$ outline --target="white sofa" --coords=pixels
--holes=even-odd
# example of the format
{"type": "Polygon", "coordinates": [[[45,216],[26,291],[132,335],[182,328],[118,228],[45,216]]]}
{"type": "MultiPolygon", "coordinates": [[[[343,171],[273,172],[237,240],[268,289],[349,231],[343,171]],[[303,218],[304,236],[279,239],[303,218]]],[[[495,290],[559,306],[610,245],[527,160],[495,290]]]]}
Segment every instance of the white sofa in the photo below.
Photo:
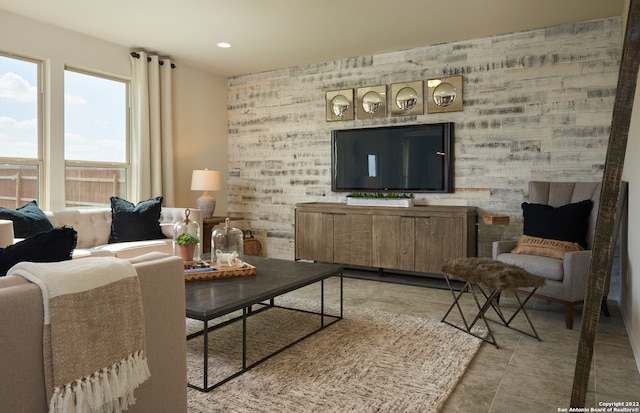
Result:
{"type": "MultiPolygon", "coordinates": [[[[77,246],[73,253],[73,258],[79,258],[91,256],[113,256],[125,259],[136,257],[151,252],[158,252],[173,254],[173,227],[175,223],[184,220],[185,208],[169,207],[162,207],[160,225],[165,238],[152,240],[115,243],[109,244],[109,239],[111,231],[112,215],[110,208],[89,208],[67,209],[55,212],[44,211],[54,227],[66,226],[74,228],[78,235],[77,246]]],[[[19,241],[21,239],[14,238],[12,221],[0,220],[0,249],[19,241]]],[[[190,219],[194,219],[202,230],[202,215],[200,209],[190,209],[190,219]]]]}

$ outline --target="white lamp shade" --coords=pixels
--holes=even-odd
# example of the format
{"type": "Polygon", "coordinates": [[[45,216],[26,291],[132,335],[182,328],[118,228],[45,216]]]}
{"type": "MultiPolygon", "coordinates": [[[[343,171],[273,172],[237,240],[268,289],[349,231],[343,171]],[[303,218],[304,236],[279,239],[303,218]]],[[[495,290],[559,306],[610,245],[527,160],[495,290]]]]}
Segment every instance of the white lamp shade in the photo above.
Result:
{"type": "Polygon", "coordinates": [[[216,170],[210,170],[206,169],[204,170],[193,170],[191,186],[191,190],[201,190],[205,192],[196,200],[196,207],[202,211],[202,218],[210,218],[215,210],[216,200],[206,191],[221,190],[221,179],[220,172],[216,170]]]}
{"type": "Polygon", "coordinates": [[[215,170],[210,170],[206,169],[204,170],[193,170],[192,177],[191,186],[191,190],[202,190],[204,191],[217,190],[221,189],[221,176],[219,171],[215,170]]]}

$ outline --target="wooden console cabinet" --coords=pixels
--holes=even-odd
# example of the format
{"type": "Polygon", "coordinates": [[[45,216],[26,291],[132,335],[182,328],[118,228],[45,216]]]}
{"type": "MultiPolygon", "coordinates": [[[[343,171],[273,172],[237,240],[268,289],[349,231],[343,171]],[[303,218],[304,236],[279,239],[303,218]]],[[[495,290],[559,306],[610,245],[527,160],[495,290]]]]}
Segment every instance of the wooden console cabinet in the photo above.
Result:
{"type": "Polygon", "coordinates": [[[372,207],[351,206],[341,203],[302,203],[296,205],[295,258],[301,259],[388,270],[397,270],[420,273],[440,273],[443,263],[454,258],[476,256],[476,230],[477,212],[475,207],[457,206],[372,207]]]}

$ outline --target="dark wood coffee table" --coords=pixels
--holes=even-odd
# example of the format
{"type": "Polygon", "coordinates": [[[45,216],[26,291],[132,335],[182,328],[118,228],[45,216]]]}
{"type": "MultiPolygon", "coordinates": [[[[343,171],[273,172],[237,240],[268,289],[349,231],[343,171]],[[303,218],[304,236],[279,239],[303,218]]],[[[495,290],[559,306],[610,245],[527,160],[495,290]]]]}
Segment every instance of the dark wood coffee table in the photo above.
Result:
{"type": "MultiPolygon", "coordinates": [[[[246,261],[256,267],[258,273],[253,276],[186,282],[186,318],[203,321],[203,330],[186,336],[188,340],[203,334],[203,368],[204,374],[202,387],[189,383],[188,386],[200,391],[207,392],[223,384],[339,320],[343,318],[343,270],[341,266],[333,264],[291,261],[261,257],[246,257],[246,261]],[[320,312],[311,312],[320,316],[320,322],[317,329],[261,359],[251,364],[247,363],[246,351],[247,349],[246,334],[247,327],[246,318],[254,314],[275,307],[286,308],[275,305],[275,297],[315,283],[321,282],[320,312]],[[236,372],[210,386],[208,382],[208,334],[217,328],[235,321],[242,321],[242,367],[236,372]],[[325,295],[324,280],[333,276],[340,276],[340,307],[338,316],[325,313],[325,295]],[[210,321],[242,309],[242,315],[213,326],[207,325],[210,321]]],[[[297,311],[309,312],[311,311],[288,308],[297,311]]]]}

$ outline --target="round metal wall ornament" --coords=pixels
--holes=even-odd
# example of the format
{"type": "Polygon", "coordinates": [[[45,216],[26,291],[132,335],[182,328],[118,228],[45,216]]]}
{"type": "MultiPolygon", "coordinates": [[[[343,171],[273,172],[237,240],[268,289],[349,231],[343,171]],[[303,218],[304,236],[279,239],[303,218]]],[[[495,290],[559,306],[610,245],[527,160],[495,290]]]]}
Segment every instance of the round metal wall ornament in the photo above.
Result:
{"type": "Polygon", "coordinates": [[[423,106],[423,81],[416,81],[412,82],[391,84],[392,104],[392,116],[420,115],[424,113],[423,106]]]}
{"type": "Polygon", "coordinates": [[[380,96],[377,92],[371,91],[364,95],[362,103],[363,109],[366,112],[372,114],[377,112],[381,107],[382,100],[380,96]]]}
{"type": "Polygon", "coordinates": [[[428,113],[436,113],[461,111],[463,107],[462,81],[463,77],[461,76],[427,79],[427,109],[428,113]]]}
{"type": "Polygon", "coordinates": [[[457,96],[457,92],[455,87],[451,83],[445,82],[439,85],[434,89],[433,96],[433,100],[437,105],[441,107],[445,107],[449,106],[455,102],[457,96]]]}
{"type": "Polygon", "coordinates": [[[332,111],[336,116],[341,117],[346,114],[350,107],[350,103],[348,99],[343,95],[336,95],[331,101],[331,107],[332,111]]]}
{"type": "Polygon", "coordinates": [[[329,121],[350,120],[354,119],[353,89],[342,90],[326,92],[326,120],[329,121]]]}
{"type": "Polygon", "coordinates": [[[381,85],[379,86],[365,87],[357,89],[357,115],[358,119],[384,118],[387,114],[387,94],[385,85],[381,85]]]}
{"type": "Polygon", "coordinates": [[[405,111],[413,109],[417,105],[418,99],[417,92],[413,88],[409,87],[403,87],[397,94],[395,100],[397,107],[405,111]]]}

